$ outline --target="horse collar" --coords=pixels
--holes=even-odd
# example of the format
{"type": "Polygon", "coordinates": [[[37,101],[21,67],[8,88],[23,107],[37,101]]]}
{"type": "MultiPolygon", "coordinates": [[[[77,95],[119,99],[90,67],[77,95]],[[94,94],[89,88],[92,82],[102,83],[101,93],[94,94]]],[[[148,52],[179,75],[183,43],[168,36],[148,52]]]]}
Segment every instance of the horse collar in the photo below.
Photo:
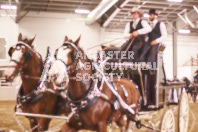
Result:
{"type": "Polygon", "coordinates": [[[88,93],[85,97],[81,99],[76,101],[72,100],[69,96],[69,90],[67,90],[67,98],[69,102],[69,107],[74,107],[72,108],[76,107],[78,111],[79,110],[83,110],[89,107],[94,104],[97,100],[98,98],[96,94],[96,89],[98,89],[98,86],[94,84],[98,83],[93,81],[92,81],[89,88],[88,93]]]}
{"type": "Polygon", "coordinates": [[[23,96],[23,92],[22,89],[23,91],[23,86],[21,86],[17,95],[17,108],[22,108],[22,107],[24,104],[34,102],[38,100],[43,96],[43,92],[40,92],[37,88],[37,86],[40,84],[38,83],[37,82],[36,86],[35,86],[33,91],[27,95],[25,96],[23,96]]]}

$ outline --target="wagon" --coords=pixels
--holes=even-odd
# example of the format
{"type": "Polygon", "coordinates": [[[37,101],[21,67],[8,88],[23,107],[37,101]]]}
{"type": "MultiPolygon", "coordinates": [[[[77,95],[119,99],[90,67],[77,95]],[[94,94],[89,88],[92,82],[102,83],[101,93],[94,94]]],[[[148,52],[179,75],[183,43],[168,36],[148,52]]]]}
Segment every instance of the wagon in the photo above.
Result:
{"type": "MultiPolygon", "coordinates": [[[[177,130],[180,132],[187,132],[188,128],[189,116],[189,105],[188,96],[185,90],[185,82],[179,81],[180,80],[167,81],[163,61],[163,50],[158,52],[157,61],[157,67],[158,69],[156,75],[156,81],[152,76],[148,65],[144,64],[141,64],[141,69],[139,64],[125,63],[120,63],[114,64],[118,66],[131,67],[136,68],[132,70],[128,69],[126,73],[124,73],[125,77],[132,80],[138,85],[139,91],[141,91],[141,99],[139,102],[139,111],[136,117],[136,120],[139,120],[144,126],[153,131],[171,132],[175,132],[177,130]],[[142,66],[147,68],[143,69],[142,70],[142,66]],[[151,82],[155,83],[151,86],[151,82]]],[[[139,130],[141,126],[136,125],[139,130]]]]}

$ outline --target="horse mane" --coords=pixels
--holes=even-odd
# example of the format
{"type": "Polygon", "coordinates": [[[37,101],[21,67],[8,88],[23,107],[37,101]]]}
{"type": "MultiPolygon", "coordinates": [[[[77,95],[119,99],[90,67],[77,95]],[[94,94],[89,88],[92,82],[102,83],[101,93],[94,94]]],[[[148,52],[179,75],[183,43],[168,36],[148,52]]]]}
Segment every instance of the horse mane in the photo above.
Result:
{"type": "Polygon", "coordinates": [[[87,55],[86,55],[84,51],[81,47],[77,46],[77,47],[82,54],[84,58],[85,57],[87,57],[83,59],[87,60],[90,61],[90,60],[87,55]]]}

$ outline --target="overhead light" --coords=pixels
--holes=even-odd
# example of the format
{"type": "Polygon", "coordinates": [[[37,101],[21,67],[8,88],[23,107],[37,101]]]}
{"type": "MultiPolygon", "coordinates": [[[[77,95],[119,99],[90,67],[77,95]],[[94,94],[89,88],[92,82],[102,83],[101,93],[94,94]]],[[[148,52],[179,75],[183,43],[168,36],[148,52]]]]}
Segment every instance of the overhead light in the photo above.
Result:
{"type": "Polygon", "coordinates": [[[17,9],[17,6],[13,5],[12,6],[8,5],[1,5],[1,9],[17,9]]]}
{"type": "Polygon", "coordinates": [[[149,14],[145,14],[142,16],[148,18],[149,16],[149,14]]]}
{"type": "Polygon", "coordinates": [[[90,12],[90,10],[81,9],[77,9],[76,8],[75,13],[84,14],[89,14],[90,12]]]}
{"type": "Polygon", "coordinates": [[[173,2],[182,2],[184,0],[168,0],[166,1],[173,2]]]}
{"type": "Polygon", "coordinates": [[[179,29],[178,32],[180,33],[187,34],[188,34],[192,31],[185,29],[179,29]]]}

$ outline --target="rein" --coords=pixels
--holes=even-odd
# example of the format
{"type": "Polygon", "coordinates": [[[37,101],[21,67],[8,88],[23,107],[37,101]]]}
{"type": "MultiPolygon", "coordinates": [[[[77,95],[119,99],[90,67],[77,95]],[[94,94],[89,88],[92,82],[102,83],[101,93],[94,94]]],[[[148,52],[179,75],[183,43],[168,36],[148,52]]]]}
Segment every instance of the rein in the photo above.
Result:
{"type": "Polygon", "coordinates": [[[16,68],[18,66],[13,66],[15,65],[11,66],[0,66],[0,68],[16,68]]]}
{"type": "MultiPolygon", "coordinates": [[[[19,67],[19,71],[16,75],[15,73],[15,77],[19,72],[20,74],[24,66],[22,65],[26,65],[27,61],[29,61],[29,60],[32,56],[32,52],[34,52],[37,56],[39,59],[41,63],[41,68],[42,69],[43,69],[43,64],[41,55],[33,49],[32,48],[32,47],[28,45],[29,44],[22,42],[24,41],[20,41],[15,45],[23,45],[29,49],[24,53],[22,54],[25,55],[26,58],[24,64],[22,64],[19,62],[15,60],[11,59],[10,62],[12,61],[13,62],[17,64],[17,66],[0,66],[0,68],[7,68],[5,67],[10,68],[14,68],[19,67]]],[[[37,77],[26,75],[22,73],[21,76],[26,78],[35,79],[39,79],[39,77],[37,77]]],[[[10,50],[14,47],[11,47],[9,51],[10,53],[10,50]]],[[[10,56],[12,55],[10,54],[9,54],[10,56]]],[[[42,72],[42,70],[41,70],[41,74],[42,72]]]]}
{"type": "MultiPolygon", "coordinates": [[[[122,39],[121,40],[124,38],[117,38],[115,39],[114,39],[110,41],[105,42],[95,46],[89,48],[84,51],[90,50],[94,48],[102,46],[106,44],[114,41],[122,39]]],[[[114,44],[117,45],[121,45],[119,44],[114,44]]]]}

